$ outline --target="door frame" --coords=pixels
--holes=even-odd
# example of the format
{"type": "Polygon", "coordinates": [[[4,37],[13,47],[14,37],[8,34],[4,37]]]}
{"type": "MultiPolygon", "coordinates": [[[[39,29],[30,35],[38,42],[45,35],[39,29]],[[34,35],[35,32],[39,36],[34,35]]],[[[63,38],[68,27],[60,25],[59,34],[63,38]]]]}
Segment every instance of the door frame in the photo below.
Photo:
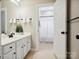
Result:
{"type": "Polygon", "coordinates": [[[55,2],[51,2],[53,3],[49,3],[37,4],[36,9],[36,13],[37,25],[37,36],[36,40],[37,38],[36,43],[36,50],[39,50],[40,43],[39,45],[40,42],[39,39],[40,41],[39,30],[39,7],[52,6],[53,6],[55,2]]]}
{"type": "Polygon", "coordinates": [[[70,9],[71,0],[67,0],[67,22],[66,20],[67,24],[66,26],[68,27],[66,27],[67,31],[67,35],[66,38],[67,36],[66,40],[67,38],[66,43],[67,43],[66,48],[67,53],[66,54],[66,59],[71,59],[71,39],[70,41],[71,33],[70,35],[71,30],[71,26],[69,21],[70,19],[70,13],[71,7],[70,9]]]}

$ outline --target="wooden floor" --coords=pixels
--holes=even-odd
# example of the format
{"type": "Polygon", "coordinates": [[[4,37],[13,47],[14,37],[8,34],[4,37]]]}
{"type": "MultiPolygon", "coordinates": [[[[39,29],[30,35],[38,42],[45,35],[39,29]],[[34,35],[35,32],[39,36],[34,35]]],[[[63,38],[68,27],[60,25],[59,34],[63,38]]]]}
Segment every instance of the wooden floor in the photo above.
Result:
{"type": "Polygon", "coordinates": [[[26,55],[27,56],[23,59],[32,59],[35,52],[31,51],[26,55]]]}

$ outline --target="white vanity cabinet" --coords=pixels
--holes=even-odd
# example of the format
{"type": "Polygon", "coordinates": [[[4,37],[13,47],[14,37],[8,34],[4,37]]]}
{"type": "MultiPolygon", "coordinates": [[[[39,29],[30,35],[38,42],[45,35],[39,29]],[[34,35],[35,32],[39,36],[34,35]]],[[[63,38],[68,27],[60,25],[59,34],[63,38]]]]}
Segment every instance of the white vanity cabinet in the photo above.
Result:
{"type": "Polygon", "coordinates": [[[27,50],[28,52],[31,48],[31,39],[30,41],[31,37],[28,37],[27,44],[27,50]]]}
{"type": "MultiPolygon", "coordinates": [[[[17,59],[23,59],[30,50],[31,48],[28,47],[29,43],[31,44],[31,39],[29,39],[30,37],[29,38],[27,37],[27,38],[24,38],[21,40],[20,41],[16,42],[17,45],[17,48],[16,51],[17,51],[17,59]],[[29,41],[30,41],[30,42],[29,41]],[[28,43],[29,42],[29,43],[28,43]]],[[[31,47],[31,45],[30,46],[31,47]]]]}
{"type": "Polygon", "coordinates": [[[15,58],[16,54],[15,50],[12,50],[12,51],[4,55],[4,59],[17,59],[15,58]]]}
{"type": "MultiPolygon", "coordinates": [[[[3,45],[2,48],[2,59],[23,59],[31,49],[31,36],[22,36],[24,37],[19,37],[19,39],[14,41],[14,42],[7,44],[3,45]]],[[[12,39],[11,39],[9,40],[14,40],[12,39]]],[[[17,39],[17,38],[16,37],[16,39],[17,39]]]]}
{"type": "Polygon", "coordinates": [[[23,40],[21,40],[17,42],[16,43],[17,49],[16,47],[17,55],[17,59],[23,59],[23,40]]]}
{"type": "Polygon", "coordinates": [[[15,59],[16,52],[15,49],[15,43],[11,43],[11,44],[6,45],[2,47],[3,51],[3,59],[15,59]]]}

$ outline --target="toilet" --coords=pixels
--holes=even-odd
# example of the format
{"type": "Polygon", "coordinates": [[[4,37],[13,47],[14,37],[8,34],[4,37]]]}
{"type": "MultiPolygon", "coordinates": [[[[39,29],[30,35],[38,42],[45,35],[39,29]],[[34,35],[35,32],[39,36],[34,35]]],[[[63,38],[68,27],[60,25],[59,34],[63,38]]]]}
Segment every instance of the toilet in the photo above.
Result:
{"type": "Polygon", "coordinates": [[[44,50],[36,52],[33,56],[33,59],[58,59],[56,55],[53,51],[54,50],[44,50]]]}

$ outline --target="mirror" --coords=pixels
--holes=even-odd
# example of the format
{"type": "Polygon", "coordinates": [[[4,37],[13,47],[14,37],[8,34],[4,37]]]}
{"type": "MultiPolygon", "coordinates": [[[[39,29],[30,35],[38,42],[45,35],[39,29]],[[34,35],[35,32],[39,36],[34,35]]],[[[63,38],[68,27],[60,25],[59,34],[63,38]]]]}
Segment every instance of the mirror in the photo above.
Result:
{"type": "Polygon", "coordinates": [[[5,8],[1,8],[1,33],[7,33],[7,12],[5,8]]]}

